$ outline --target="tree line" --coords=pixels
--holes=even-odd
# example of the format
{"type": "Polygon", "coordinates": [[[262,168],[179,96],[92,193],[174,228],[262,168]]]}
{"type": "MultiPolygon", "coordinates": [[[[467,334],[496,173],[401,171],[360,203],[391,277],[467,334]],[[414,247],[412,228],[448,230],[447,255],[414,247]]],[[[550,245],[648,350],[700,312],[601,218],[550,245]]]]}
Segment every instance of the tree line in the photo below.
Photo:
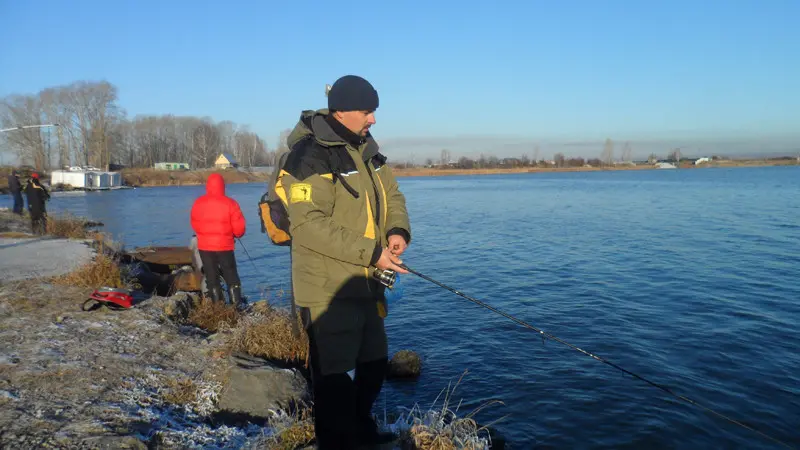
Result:
{"type": "MultiPolygon", "coordinates": [[[[207,117],[164,115],[140,115],[130,118],[119,104],[117,87],[106,81],[79,81],[66,85],[46,88],[35,94],[7,96],[0,101],[0,128],[14,128],[25,125],[59,124],[53,127],[18,129],[0,134],[0,144],[13,151],[21,162],[42,170],[76,165],[103,168],[121,166],[136,168],[153,166],[159,162],[189,163],[194,170],[211,167],[220,153],[230,153],[242,167],[273,165],[277,154],[286,150],[285,141],[290,130],[280,132],[278,149],[270,151],[265,141],[246,126],[229,121],[216,122],[207,117]]],[[[532,158],[527,154],[512,158],[502,158],[492,155],[473,159],[465,156],[454,159],[449,149],[442,150],[439,159],[429,158],[424,163],[428,167],[472,169],[512,167],[556,167],[607,166],[621,162],[630,164],[632,153],[629,143],[623,145],[620,158],[614,158],[615,143],[607,138],[598,158],[568,157],[557,152],[550,161],[539,159],[539,146],[534,147],[532,158]]],[[[676,149],[668,155],[668,160],[680,160],[680,151],[676,149]]],[[[392,164],[401,167],[415,167],[415,163],[399,162],[396,158],[392,164]]],[[[658,160],[654,154],[647,159],[652,162],[658,160]]]]}
{"type": "MultiPolygon", "coordinates": [[[[626,142],[622,149],[621,155],[618,159],[614,159],[614,151],[615,143],[609,138],[605,142],[599,158],[567,157],[562,153],[555,153],[552,160],[544,160],[539,158],[540,150],[538,145],[533,148],[533,156],[532,159],[526,152],[519,157],[509,157],[501,158],[494,155],[487,156],[483,154],[474,159],[464,156],[454,159],[450,150],[443,149],[439,159],[427,158],[425,162],[425,167],[469,169],[504,168],[535,167],[576,167],[591,166],[596,167],[611,166],[617,163],[633,163],[631,144],[626,142]]],[[[399,162],[398,166],[403,167],[404,164],[399,162]]],[[[649,158],[655,158],[654,154],[649,158]]]]}
{"type": "MultiPolygon", "coordinates": [[[[229,121],[216,122],[207,117],[164,115],[140,115],[130,118],[118,103],[118,88],[107,81],[78,81],[67,85],[47,88],[35,94],[7,96],[0,101],[0,128],[18,128],[0,135],[7,147],[15,153],[21,162],[42,170],[72,166],[91,166],[101,168],[118,165],[129,167],[153,167],[156,162],[183,162],[197,169],[211,167],[220,153],[230,153],[242,167],[270,165],[275,162],[275,150],[270,152],[264,140],[245,126],[229,121]],[[21,125],[59,124],[52,127],[18,129],[21,125]]],[[[286,132],[281,135],[283,143],[286,132]]]]}

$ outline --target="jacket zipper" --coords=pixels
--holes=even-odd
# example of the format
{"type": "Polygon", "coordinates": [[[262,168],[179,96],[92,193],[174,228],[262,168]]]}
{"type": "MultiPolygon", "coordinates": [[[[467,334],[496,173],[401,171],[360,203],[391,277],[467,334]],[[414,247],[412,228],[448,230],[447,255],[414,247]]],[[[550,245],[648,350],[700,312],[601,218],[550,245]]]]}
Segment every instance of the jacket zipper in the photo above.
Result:
{"type": "Polygon", "coordinates": [[[381,208],[379,192],[375,183],[371,169],[369,167],[371,161],[365,161],[365,166],[368,174],[372,183],[373,189],[375,196],[376,209],[375,214],[375,219],[378,230],[380,230],[380,225],[381,208]]]}

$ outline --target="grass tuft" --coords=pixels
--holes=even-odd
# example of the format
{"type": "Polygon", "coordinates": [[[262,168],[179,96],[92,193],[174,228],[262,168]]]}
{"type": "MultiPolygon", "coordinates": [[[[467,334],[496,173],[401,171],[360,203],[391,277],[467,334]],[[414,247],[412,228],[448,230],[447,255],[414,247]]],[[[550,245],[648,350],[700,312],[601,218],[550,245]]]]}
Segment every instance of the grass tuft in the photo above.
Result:
{"type": "Polygon", "coordinates": [[[163,394],[164,401],[176,405],[186,405],[194,403],[198,396],[198,386],[190,378],[179,379],[181,380],[169,379],[166,383],[166,390],[163,394]]]}
{"type": "Polygon", "coordinates": [[[187,320],[189,324],[205,330],[212,333],[216,333],[222,329],[235,327],[241,318],[241,315],[235,306],[226,304],[221,302],[215,302],[206,298],[201,298],[195,305],[190,312],[187,320]]]}
{"type": "Polygon", "coordinates": [[[268,424],[275,432],[262,442],[265,448],[272,450],[294,450],[299,448],[303,448],[311,444],[315,438],[315,433],[311,408],[302,408],[292,414],[288,414],[283,411],[278,411],[269,419],[268,424]]]}
{"type": "Polygon", "coordinates": [[[400,441],[405,448],[412,448],[418,450],[454,450],[458,449],[473,450],[483,450],[491,448],[491,440],[488,427],[497,422],[482,427],[477,424],[473,417],[485,407],[495,404],[504,404],[498,400],[492,400],[484,403],[463,417],[458,416],[460,403],[453,408],[451,404],[451,397],[467,372],[466,370],[452,389],[448,386],[443,392],[445,395],[442,407],[436,407],[437,398],[431,408],[426,411],[421,410],[417,404],[395,422],[394,427],[400,431],[400,441]]]}
{"type": "Polygon", "coordinates": [[[243,318],[233,332],[230,342],[232,352],[239,352],[258,357],[294,364],[303,364],[307,358],[308,338],[298,318],[299,339],[295,337],[292,331],[292,318],[290,312],[269,305],[264,300],[254,305],[252,314],[243,318]]]}
{"type": "Polygon", "coordinates": [[[59,216],[48,215],[47,220],[47,234],[57,237],[73,239],[86,239],[95,237],[96,232],[91,230],[91,227],[88,221],[82,218],[67,213],[59,216]]]}
{"type": "Polygon", "coordinates": [[[56,284],[96,289],[100,287],[121,288],[125,288],[121,270],[116,260],[104,254],[98,254],[94,260],[82,266],[73,272],[53,278],[52,281],[56,284]]]}

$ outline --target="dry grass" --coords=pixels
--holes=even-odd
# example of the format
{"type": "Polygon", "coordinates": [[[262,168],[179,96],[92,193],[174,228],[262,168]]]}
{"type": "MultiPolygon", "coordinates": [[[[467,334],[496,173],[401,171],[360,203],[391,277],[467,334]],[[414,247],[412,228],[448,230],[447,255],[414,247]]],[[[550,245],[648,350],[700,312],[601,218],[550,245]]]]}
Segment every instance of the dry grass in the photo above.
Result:
{"type": "Polygon", "coordinates": [[[35,236],[28,233],[17,232],[15,231],[11,231],[7,232],[0,232],[0,238],[20,239],[21,238],[32,238],[35,236]]]}
{"type": "Polygon", "coordinates": [[[307,446],[315,439],[315,434],[311,409],[307,407],[299,410],[293,414],[287,414],[281,411],[277,412],[269,421],[269,426],[275,430],[274,434],[272,435],[263,442],[264,447],[270,450],[293,450],[307,446]]]}
{"type": "Polygon", "coordinates": [[[148,169],[126,169],[121,172],[123,178],[124,184],[132,186],[168,186],[191,185],[201,185],[205,183],[209,175],[213,173],[220,173],[227,184],[234,183],[262,182],[268,179],[269,174],[260,172],[250,172],[235,170],[220,170],[220,171],[208,170],[171,171],[148,169]]]}
{"type": "Polygon", "coordinates": [[[94,260],[82,266],[75,271],[52,279],[53,283],[63,285],[90,288],[108,287],[113,288],[125,288],[126,286],[123,280],[122,273],[117,261],[110,257],[101,253],[96,256],[94,260]]]}
{"type": "Polygon", "coordinates": [[[186,405],[195,402],[198,396],[198,386],[190,378],[185,378],[180,380],[170,379],[166,382],[166,392],[163,393],[163,399],[168,403],[179,405],[186,405]]]}
{"type": "Polygon", "coordinates": [[[479,412],[488,406],[503,403],[497,399],[485,403],[463,417],[457,415],[460,403],[451,409],[451,397],[467,372],[465,371],[454,386],[442,391],[445,395],[442,407],[435,407],[438,397],[429,410],[423,412],[417,405],[394,424],[401,430],[400,441],[404,448],[412,448],[418,450],[454,450],[458,449],[473,450],[484,450],[491,447],[488,428],[498,421],[485,426],[479,426],[473,418],[479,412]],[[482,437],[482,431],[486,436],[482,437]]]}
{"type": "Polygon", "coordinates": [[[236,326],[240,319],[241,315],[235,306],[213,301],[205,298],[197,302],[190,312],[187,321],[191,324],[214,334],[224,328],[232,328],[236,326]]]}
{"type": "Polygon", "coordinates": [[[71,286],[58,286],[49,284],[38,279],[29,279],[9,282],[0,285],[0,314],[23,314],[32,312],[53,311],[61,311],[65,304],[79,304],[85,297],[85,289],[71,286]]]}
{"type": "Polygon", "coordinates": [[[80,239],[95,238],[96,232],[89,229],[89,222],[85,219],[67,213],[60,216],[52,216],[48,215],[47,220],[47,234],[57,237],[75,239],[80,239]]]}
{"type": "Polygon", "coordinates": [[[263,301],[254,305],[254,313],[241,319],[233,333],[229,342],[231,350],[263,358],[291,363],[304,363],[307,357],[308,339],[298,317],[296,318],[300,335],[299,339],[295,337],[292,331],[292,318],[290,312],[285,310],[276,308],[263,301]]]}

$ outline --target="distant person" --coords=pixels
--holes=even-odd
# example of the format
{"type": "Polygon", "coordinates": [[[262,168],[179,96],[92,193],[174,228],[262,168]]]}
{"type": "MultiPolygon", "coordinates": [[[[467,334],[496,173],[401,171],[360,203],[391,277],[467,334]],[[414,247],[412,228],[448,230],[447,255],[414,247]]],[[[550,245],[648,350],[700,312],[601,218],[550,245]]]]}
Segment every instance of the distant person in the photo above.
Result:
{"type": "Polygon", "coordinates": [[[8,181],[9,189],[13,199],[13,213],[20,215],[23,213],[24,205],[22,195],[22,187],[18,177],[18,173],[14,168],[8,176],[8,181]]]}
{"type": "Polygon", "coordinates": [[[33,234],[42,235],[46,234],[47,224],[47,220],[46,201],[50,200],[50,195],[46,188],[40,182],[38,173],[33,172],[26,185],[25,190],[28,204],[28,208],[31,218],[32,230],[33,234]]]}
{"type": "Polygon", "coordinates": [[[245,234],[246,222],[238,203],[225,195],[225,184],[221,175],[214,173],[209,176],[206,185],[206,194],[198,198],[194,203],[191,210],[191,225],[197,237],[197,244],[208,290],[212,301],[225,302],[219,278],[220,272],[228,287],[229,301],[236,306],[242,306],[241,287],[234,253],[235,245],[234,238],[240,238],[245,234]]]}
{"type": "Polygon", "coordinates": [[[411,240],[406,202],[389,165],[369,131],[375,120],[374,113],[379,104],[378,93],[368,81],[358,76],[344,76],[334,83],[328,94],[328,110],[304,111],[287,141],[290,151],[280,173],[290,224],[293,292],[308,333],[316,437],[320,450],[351,449],[388,443],[396,438],[392,433],[380,432],[372,414],[372,408],[382,388],[388,364],[388,345],[384,322],[388,311],[384,286],[372,277],[376,269],[407,273],[399,258],[411,240]]]}

